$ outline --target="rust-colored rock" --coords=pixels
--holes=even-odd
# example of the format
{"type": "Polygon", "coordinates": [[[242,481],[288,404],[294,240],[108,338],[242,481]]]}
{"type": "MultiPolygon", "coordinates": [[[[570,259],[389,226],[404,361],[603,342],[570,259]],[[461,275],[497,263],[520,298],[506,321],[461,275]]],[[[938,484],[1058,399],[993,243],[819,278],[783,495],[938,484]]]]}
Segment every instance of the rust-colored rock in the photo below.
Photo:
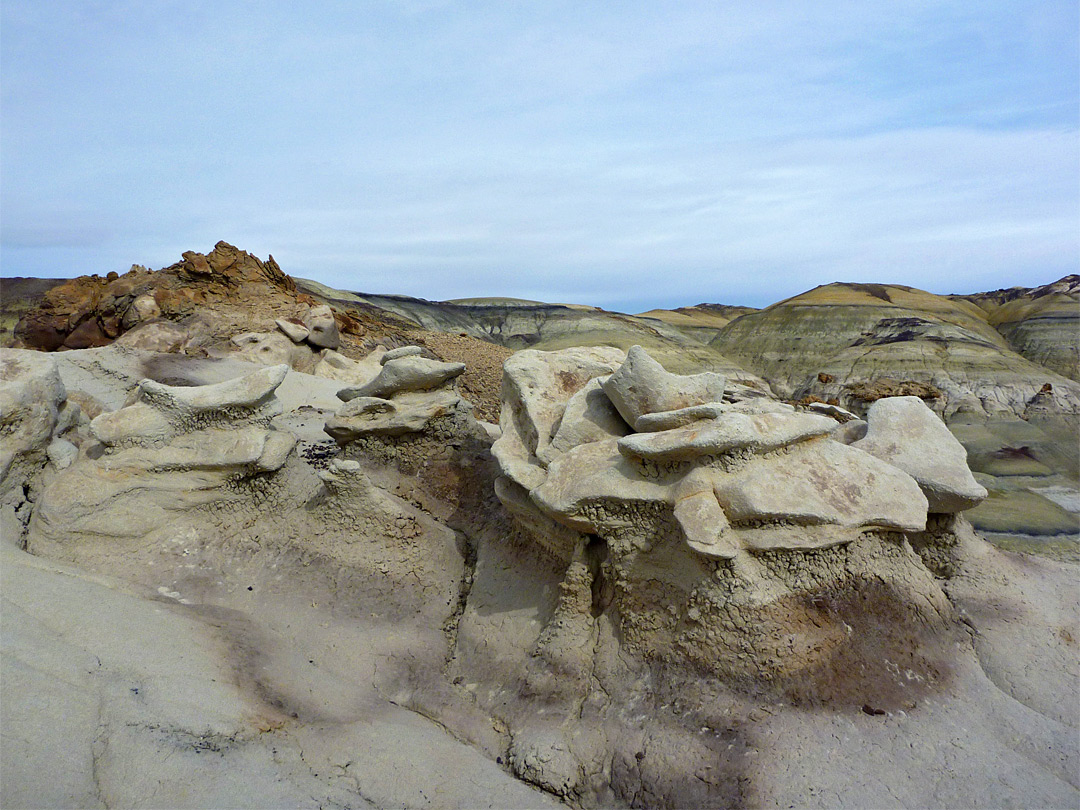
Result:
{"type": "MultiPolygon", "coordinates": [[[[223,338],[242,331],[271,326],[260,322],[279,312],[286,315],[298,314],[296,286],[271,257],[265,261],[224,242],[219,242],[208,255],[187,251],[179,262],[155,273],[136,265],[123,275],[111,271],[106,277],[82,276],[52,288],[43,297],[39,306],[24,315],[14,330],[18,345],[46,351],[107,345],[133,327],[159,316],[174,322],[199,313],[219,317],[223,338]]],[[[363,328],[353,319],[347,320],[350,334],[363,334],[363,328]]]]}
{"type": "Polygon", "coordinates": [[[866,402],[874,402],[885,397],[915,396],[925,400],[934,400],[942,398],[942,393],[935,385],[909,380],[901,381],[883,377],[871,381],[854,383],[845,386],[851,397],[866,402]]]}
{"type": "Polygon", "coordinates": [[[63,344],[64,348],[75,349],[93,348],[107,345],[112,342],[110,338],[106,336],[96,318],[91,317],[80,324],[66,337],[63,344]]]}
{"type": "Polygon", "coordinates": [[[271,255],[265,263],[256,257],[222,241],[217,243],[211,253],[205,255],[189,251],[182,254],[183,260],[164,270],[175,272],[182,280],[207,280],[230,287],[253,283],[269,284],[288,292],[296,292],[296,286],[292,279],[282,271],[271,255]]]}

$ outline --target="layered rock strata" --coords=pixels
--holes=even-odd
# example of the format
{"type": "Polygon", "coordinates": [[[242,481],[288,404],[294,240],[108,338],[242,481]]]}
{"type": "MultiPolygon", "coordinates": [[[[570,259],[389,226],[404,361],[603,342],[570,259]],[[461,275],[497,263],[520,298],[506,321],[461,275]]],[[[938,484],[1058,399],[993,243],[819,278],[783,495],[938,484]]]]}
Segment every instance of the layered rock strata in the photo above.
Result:
{"type": "MultiPolygon", "coordinates": [[[[364,429],[396,418],[386,406],[456,395],[457,378],[411,349],[384,354],[386,375],[370,389],[349,384],[342,407],[373,408],[339,444],[317,440],[323,412],[343,386],[292,371],[176,358],[169,361],[111,348],[60,356],[67,390],[106,381],[131,393],[110,392],[94,422],[66,430],[79,458],[61,471],[39,449],[24,469],[42,463],[27,539],[29,549],[120,577],[150,596],[145,616],[180,616],[197,676],[180,655],[162,664],[183,687],[182,700],[162,689],[169,681],[103,651],[97,631],[84,641],[76,690],[91,695],[88,732],[72,734],[70,782],[94,786],[107,804],[184,803],[195,772],[206,806],[300,804],[462,806],[459,781],[477,782],[476,802],[511,807],[510,793],[487,793],[476,760],[548,793],[517,794],[522,805],[702,807],[792,805],[827,782],[829,805],[864,806],[900,796],[906,807],[1028,801],[1051,807],[1075,804],[1075,708],[1059,698],[1073,681],[1068,600],[1050,601],[1048,567],[1004,558],[972,534],[961,513],[936,514],[954,498],[973,498],[961,470],[925,469],[890,447],[941,445],[925,404],[883,399],[864,422],[790,406],[728,383],[681,403],[647,391],[645,410],[631,427],[605,392],[604,383],[626,364],[619,351],[522,352],[507,362],[502,430],[477,423],[464,403],[396,435],[364,429]],[[412,755],[457,775],[451,793],[406,772],[412,755]],[[139,379],[141,369],[157,369],[160,379],[215,384],[179,386],[139,379]],[[875,769],[873,784],[851,784],[851,772],[875,769]],[[946,762],[928,740],[951,743],[946,762]],[[298,449],[273,434],[296,430],[298,449]],[[853,445],[870,437],[880,457],[853,445]]],[[[67,693],[40,679],[57,647],[27,644],[4,679],[6,717],[59,729],[83,725],[43,715],[34,695],[67,693]]],[[[8,804],[40,787],[29,766],[4,771],[8,804]]],[[[47,763],[51,750],[35,735],[26,762],[47,763]]],[[[45,600],[19,592],[19,610],[39,610],[45,600]]],[[[655,375],[679,391],[691,387],[678,377],[655,375]]],[[[16,614],[5,601],[5,632],[16,614]]]]}
{"type": "MultiPolygon", "coordinates": [[[[703,375],[688,380],[666,373],[636,346],[624,364],[609,351],[520,352],[506,364],[502,434],[492,448],[502,474],[495,488],[501,500],[539,546],[567,567],[563,599],[586,599],[574,589],[588,587],[593,614],[610,612],[624,641],[647,660],[681,660],[720,675],[774,679],[808,663],[769,647],[752,627],[793,596],[789,586],[770,569],[769,559],[796,560],[809,571],[831,558],[864,560],[855,577],[882,575],[926,610],[925,620],[946,627],[947,602],[904,537],[925,532],[929,512],[958,511],[986,496],[973,483],[960,447],[934,413],[918,399],[903,400],[891,409],[886,399],[868,415],[867,451],[831,438],[840,421],[773,401],[728,398],[721,378],[703,375]],[[946,448],[931,470],[913,462],[928,441],[946,448]],[[584,413],[593,413],[586,431],[580,428],[584,413]],[[880,555],[890,560],[874,575],[880,555]],[[649,430],[633,433],[629,420],[649,430]],[[740,623],[733,625],[732,610],[741,611],[740,623]],[[910,455],[896,449],[910,441],[910,455]],[[860,551],[837,551],[853,543],[860,551]]],[[[823,587],[844,589],[845,576],[826,567],[813,574],[823,587]]],[[[561,647],[559,620],[540,646],[561,647]]]]}
{"type": "Polygon", "coordinates": [[[120,537],[141,544],[161,539],[185,523],[256,506],[274,495],[274,474],[284,466],[296,443],[294,436],[271,428],[270,421],[283,411],[274,393],[289,370],[285,365],[260,369],[244,377],[211,385],[188,387],[169,386],[149,379],[140,382],[126,407],[99,415],[90,424],[78,460],[47,484],[28,528],[29,550],[62,557],[71,542],[105,543],[120,537]]]}
{"type": "Polygon", "coordinates": [[[422,432],[430,421],[458,411],[465,412],[472,408],[457,394],[452,381],[466,370],[464,363],[445,363],[418,356],[419,347],[408,347],[417,349],[417,353],[399,354],[383,363],[377,375],[363,386],[340,389],[337,396],[345,403],[326,424],[326,432],[342,445],[366,436],[400,436],[404,434],[422,432]]]}

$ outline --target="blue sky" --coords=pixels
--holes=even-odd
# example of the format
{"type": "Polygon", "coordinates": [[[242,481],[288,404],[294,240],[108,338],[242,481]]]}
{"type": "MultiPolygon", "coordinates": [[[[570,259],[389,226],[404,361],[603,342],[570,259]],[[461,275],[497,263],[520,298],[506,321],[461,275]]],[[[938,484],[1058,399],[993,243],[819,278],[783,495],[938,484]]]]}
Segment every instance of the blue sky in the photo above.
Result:
{"type": "Polygon", "coordinates": [[[708,302],[764,305],[832,280],[896,282],[944,293],[1043,284],[1080,266],[1080,21],[1077,2],[767,2],[467,2],[266,2],[1,0],[0,13],[0,269],[3,275],[67,276],[173,263],[185,249],[206,252],[221,238],[265,258],[272,253],[286,272],[347,289],[442,299],[486,295],[587,303],[625,311],[708,302]]]}

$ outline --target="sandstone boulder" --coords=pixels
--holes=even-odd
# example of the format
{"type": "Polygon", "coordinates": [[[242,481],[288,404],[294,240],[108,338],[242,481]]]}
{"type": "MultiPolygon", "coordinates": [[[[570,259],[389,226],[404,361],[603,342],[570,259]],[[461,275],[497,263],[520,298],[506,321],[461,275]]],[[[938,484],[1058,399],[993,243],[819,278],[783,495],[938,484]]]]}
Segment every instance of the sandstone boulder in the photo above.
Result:
{"type": "Polygon", "coordinates": [[[750,415],[730,411],[719,418],[693,422],[686,426],[657,432],[633,434],[618,440],[619,451],[628,456],[661,462],[684,461],[707,455],[722,455],[738,450],[760,453],[830,433],[835,426],[835,421],[827,417],[806,413],[770,413],[750,415]]]}
{"type": "Polygon", "coordinates": [[[617,439],[611,438],[576,447],[556,458],[549,467],[543,483],[531,492],[532,500],[556,521],[579,531],[597,533],[608,531],[614,527],[634,528],[639,505],[662,505],[670,500],[668,485],[647,479],[639,474],[635,466],[620,453],[617,439]]]}
{"type": "Polygon", "coordinates": [[[303,324],[289,319],[276,319],[275,324],[280,331],[288,337],[294,343],[301,343],[310,336],[310,330],[303,324]]]}
{"type": "Polygon", "coordinates": [[[698,470],[686,477],[673,491],[673,516],[681,529],[688,545],[696,552],[705,556],[721,558],[734,558],[741,547],[728,519],[716,498],[712,477],[705,470],[698,470]]]}
{"type": "Polygon", "coordinates": [[[602,378],[594,378],[568,400],[550,444],[538,451],[538,457],[548,465],[557,455],[580,445],[626,435],[630,430],[602,389],[602,378]]]}
{"type": "Polygon", "coordinates": [[[443,389],[429,392],[406,392],[397,395],[391,400],[374,397],[356,397],[349,400],[326,422],[325,432],[339,443],[344,445],[362,436],[398,436],[422,431],[431,420],[448,414],[456,409],[468,407],[454,390],[443,389]]]}
{"type": "Polygon", "coordinates": [[[417,356],[422,354],[423,348],[419,346],[403,346],[387,351],[382,357],[381,361],[384,366],[386,362],[404,357],[417,356]]]}
{"type": "Polygon", "coordinates": [[[664,431],[685,426],[701,420],[715,419],[725,412],[731,410],[731,406],[721,402],[712,402],[688,407],[675,410],[644,414],[636,420],[634,427],[638,433],[664,431]]]}
{"type": "Polygon", "coordinates": [[[620,350],[607,347],[571,348],[555,352],[526,350],[515,353],[504,364],[502,386],[501,435],[491,449],[504,474],[529,491],[543,482],[545,465],[539,455],[547,455],[547,449],[571,397],[586,386],[590,380],[612,374],[626,356],[620,350]]]}
{"type": "Polygon", "coordinates": [[[848,528],[878,527],[908,531],[923,531],[926,525],[927,503],[915,481],[906,473],[865,453],[825,438],[795,446],[786,454],[756,459],[742,470],[718,478],[715,483],[716,496],[728,519],[736,526],[765,521],[776,521],[804,526],[828,524],[848,528]]]}
{"type": "Polygon", "coordinates": [[[167,536],[178,522],[190,521],[196,513],[248,509],[266,498],[272,475],[285,465],[297,441],[293,435],[272,429],[269,422],[283,410],[275,394],[288,372],[286,365],[260,369],[246,376],[208,385],[179,387],[144,379],[137,385],[131,404],[93,419],[89,431],[101,444],[99,450],[78,458],[49,482],[27,528],[28,548],[56,551],[75,538],[112,542],[119,538],[135,540],[164,532],[167,536]]]}
{"type": "Polygon", "coordinates": [[[868,426],[865,420],[857,419],[842,423],[837,425],[830,435],[832,439],[846,445],[850,445],[866,436],[868,426]]]}
{"type": "Polygon", "coordinates": [[[90,429],[97,440],[108,446],[161,443],[175,436],[204,428],[222,425],[238,426],[251,424],[264,427],[283,410],[274,393],[289,371],[288,366],[280,365],[258,370],[244,377],[210,385],[185,387],[171,386],[148,379],[142,380],[137,387],[132,404],[120,410],[100,415],[91,422],[90,429]]]}
{"type": "Polygon", "coordinates": [[[169,321],[155,320],[133,325],[131,329],[119,337],[116,342],[119,345],[141,350],[166,353],[182,351],[184,347],[192,341],[193,331],[190,327],[169,321]]]}
{"type": "Polygon", "coordinates": [[[626,360],[616,373],[604,383],[604,390],[628,424],[635,425],[638,418],[645,414],[682,409],[691,406],[722,401],[727,379],[722,375],[710,372],[689,376],[670,374],[639,346],[632,346],[627,355],[626,360]]]}
{"type": "Polygon", "coordinates": [[[304,343],[297,344],[280,331],[260,333],[245,333],[232,338],[232,342],[238,346],[237,355],[244,360],[270,366],[286,365],[295,370],[311,373],[318,359],[311,347],[304,343]]]}
{"type": "Polygon", "coordinates": [[[313,345],[320,348],[337,349],[341,343],[339,330],[332,310],[327,304],[310,308],[303,317],[303,325],[309,332],[305,339],[313,345]]]}
{"type": "Polygon", "coordinates": [[[871,454],[906,472],[918,482],[929,502],[930,511],[936,513],[952,513],[972,508],[987,497],[987,490],[976,482],[967,464],[967,453],[941,420],[918,396],[882,398],[871,406],[867,414],[867,432],[864,438],[855,442],[851,446],[871,454]]]}
{"type": "Polygon", "coordinates": [[[13,496],[21,500],[23,486],[36,469],[44,463],[47,449],[55,436],[70,424],[71,412],[64,413],[74,406],[66,406],[66,391],[53,358],[38,352],[5,348],[0,354],[0,503],[7,503],[13,496]]]}
{"type": "Polygon", "coordinates": [[[362,386],[367,384],[377,377],[381,368],[381,360],[386,350],[382,347],[378,347],[361,360],[355,360],[333,350],[327,349],[321,352],[311,373],[317,376],[341,381],[353,386],[362,386]]]}
{"type": "Polygon", "coordinates": [[[372,381],[360,387],[343,389],[337,396],[345,402],[357,397],[369,397],[390,398],[401,392],[426,391],[437,388],[465,372],[465,363],[447,363],[414,356],[408,356],[388,361],[372,381]]]}

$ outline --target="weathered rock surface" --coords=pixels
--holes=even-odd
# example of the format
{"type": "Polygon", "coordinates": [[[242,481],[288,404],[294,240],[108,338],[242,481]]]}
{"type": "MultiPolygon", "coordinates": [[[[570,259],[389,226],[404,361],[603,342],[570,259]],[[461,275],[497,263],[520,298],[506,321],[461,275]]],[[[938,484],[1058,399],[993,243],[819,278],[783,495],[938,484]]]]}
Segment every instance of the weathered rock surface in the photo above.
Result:
{"type": "Polygon", "coordinates": [[[342,446],[367,437],[379,439],[422,433],[434,421],[469,424],[473,432],[483,432],[472,416],[472,406],[457,393],[455,381],[467,368],[461,363],[446,363],[419,356],[420,346],[417,351],[398,355],[383,363],[384,353],[374,353],[364,361],[374,376],[362,386],[342,389],[337,392],[337,398],[345,402],[326,423],[324,431],[342,446]]]}
{"type": "Polygon", "coordinates": [[[618,371],[603,383],[604,391],[628,424],[634,425],[642,415],[660,412],[672,411],[693,406],[722,401],[727,377],[711,372],[695,375],[676,375],[668,372],[639,346],[634,346],[628,351],[626,359],[618,371]]]}
{"type": "MultiPolygon", "coordinates": [[[[339,449],[317,435],[339,384],[289,371],[274,393],[284,408],[260,448],[261,425],[214,422],[161,443],[106,447],[99,457],[85,428],[72,429],[84,449],[67,471],[46,468],[32,513],[29,547],[78,566],[31,558],[10,545],[22,530],[11,508],[0,509],[4,733],[0,801],[5,806],[544,806],[923,806],[1076,805],[1079,719],[1074,702],[1079,607],[1074,567],[1000,554],[975,536],[960,515],[931,515],[922,531],[885,494],[909,508],[922,492],[900,469],[823,436],[759,454],[734,452],[692,463],[643,463],[618,452],[618,435],[555,449],[574,392],[561,392],[545,410],[551,462],[533,456],[541,473],[589,531],[559,524],[489,456],[487,433],[456,417],[431,419],[419,433],[360,437],[339,449]],[[109,501],[99,479],[74,477],[103,464],[118,481],[130,471],[161,491],[183,480],[182,494],[155,502],[140,491],[109,501]],[[775,517],[730,519],[740,507],[716,491],[758,498],[745,511],[775,517]],[[96,534],[153,520],[148,534],[96,534]],[[55,535],[40,521],[69,511],[55,535]],[[277,445],[280,431],[298,439],[296,452],[277,445]],[[210,455],[231,466],[223,487],[210,455]],[[169,514],[181,497],[202,505],[169,514]]],[[[240,362],[154,357],[111,347],[56,356],[69,396],[132,408],[146,372],[174,387],[243,377],[240,362]]],[[[451,386],[386,399],[451,393],[451,386]]]]}
{"type": "Polygon", "coordinates": [[[635,420],[634,426],[635,432],[642,433],[669,430],[682,427],[701,420],[714,420],[732,408],[723,402],[714,402],[691,406],[670,411],[665,411],[644,414],[635,420]]]}
{"type": "MultiPolygon", "coordinates": [[[[622,370],[607,378],[598,375],[562,404],[563,381],[550,371],[578,358],[559,353],[532,352],[518,364],[507,362],[503,433],[492,448],[503,474],[512,481],[498,490],[508,508],[519,516],[529,508],[520,490],[528,491],[533,504],[551,520],[588,536],[634,535],[633,546],[645,550],[666,533],[681,533],[689,548],[708,557],[731,558],[742,549],[794,549],[823,547],[851,542],[867,530],[923,531],[927,518],[927,501],[915,480],[905,471],[827,437],[839,427],[836,419],[754,399],[736,403],[712,402],[663,413],[646,424],[654,431],[619,436],[627,431],[598,399],[622,370]],[[564,433],[556,424],[580,425],[590,399],[592,412],[605,415],[588,423],[589,429],[564,433]],[[538,406],[538,418],[522,421],[521,390],[538,406]],[[536,453],[529,448],[555,429],[555,439],[536,453]],[[531,388],[520,384],[526,368],[531,388]]],[[[651,368],[652,359],[639,349],[634,365],[661,386],[671,381],[651,368]]],[[[548,552],[569,555],[574,547],[565,543],[556,548],[539,536],[537,540],[548,552]]],[[[638,381],[635,395],[643,402],[653,396],[638,381]]],[[[542,519],[525,522],[544,527],[542,519]]]]}
{"type": "MultiPolygon", "coordinates": [[[[736,525],[761,521],[778,521],[804,527],[827,524],[849,528],[878,527],[903,531],[923,531],[926,527],[927,501],[910,475],[851,447],[827,439],[797,445],[790,452],[755,461],[738,471],[716,480],[714,490],[728,520],[736,525]]],[[[767,532],[761,532],[759,543],[774,544],[767,532]]]]}
{"type": "Polygon", "coordinates": [[[967,465],[967,453],[941,420],[918,397],[895,397],[876,401],[867,412],[867,435],[851,445],[881,459],[911,475],[919,484],[927,498],[931,512],[952,513],[972,508],[987,497],[987,490],[977,483],[967,465]]]}
{"type": "Polygon", "coordinates": [[[79,459],[50,481],[42,494],[42,503],[35,509],[27,531],[27,548],[38,553],[56,553],[75,537],[97,544],[118,537],[138,542],[173,531],[202,511],[240,509],[265,500],[270,482],[264,477],[283,468],[297,440],[270,427],[270,421],[283,412],[275,393],[289,371],[286,365],[259,369],[243,377],[203,386],[169,386],[147,378],[138,383],[129,405],[94,418],[88,432],[100,443],[98,452],[79,459]]]}
{"type": "Polygon", "coordinates": [[[381,357],[381,364],[384,365],[391,360],[399,359],[404,357],[417,356],[422,354],[423,349],[418,346],[403,346],[388,351],[381,357]]]}
{"type": "MultiPolygon", "coordinates": [[[[24,487],[28,487],[34,475],[44,462],[56,438],[73,426],[79,415],[78,406],[66,403],[67,394],[54,360],[41,353],[4,348],[0,354],[0,472],[0,505],[8,504],[18,509],[25,499],[24,487]]],[[[55,448],[52,455],[68,457],[68,453],[60,448],[55,448]]]]}
{"type": "Polygon", "coordinates": [[[545,454],[570,398],[584,387],[592,379],[612,374],[626,356],[620,350],[605,347],[568,349],[558,352],[521,351],[513,355],[505,364],[502,384],[503,406],[500,419],[501,435],[491,449],[504,475],[530,491],[543,481],[543,463],[538,455],[545,454]]]}
{"type": "Polygon", "coordinates": [[[626,455],[657,462],[686,461],[708,455],[723,455],[739,450],[762,453],[829,433],[835,428],[835,421],[827,417],[806,413],[770,413],[751,415],[734,412],[728,412],[713,419],[696,421],[682,427],[627,436],[619,441],[619,450],[626,455]]]}
{"type": "Polygon", "coordinates": [[[577,446],[613,437],[621,437],[630,432],[630,428],[619,414],[602,389],[603,376],[591,380],[582,388],[571,396],[567,402],[549,445],[538,450],[538,456],[543,462],[548,464],[560,454],[577,446]]]}
{"type": "Polygon", "coordinates": [[[409,356],[390,360],[383,364],[377,376],[370,382],[360,387],[342,389],[339,396],[344,402],[356,397],[373,397],[388,398],[402,392],[419,391],[428,391],[439,387],[463,373],[466,367],[464,363],[447,363],[414,356],[409,356]]]}
{"type": "Polygon", "coordinates": [[[365,385],[372,381],[379,373],[386,350],[382,347],[378,347],[360,360],[355,360],[332,350],[324,350],[317,355],[318,360],[311,372],[317,376],[336,380],[358,386],[365,385]]]}
{"type": "Polygon", "coordinates": [[[340,345],[340,333],[331,308],[326,305],[320,305],[309,309],[303,316],[303,325],[309,331],[305,339],[313,345],[320,348],[337,349],[340,345]]]}
{"type": "Polygon", "coordinates": [[[139,382],[131,405],[114,412],[100,415],[91,422],[90,429],[96,439],[108,446],[165,442],[177,435],[224,423],[232,427],[251,424],[265,426],[282,411],[274,393],[288,372],[288,366],[280,365],[259,370],[239,379],[202,386],[170,386],[148,379],[139,382]]]}
{"type": "Polygon", "coordinates": [[[463,399],[454,390],[439,390],[427,392],[408,392],[396,395],[391,400],[377,397],[355,397],[349,400],[326,422],[325,432],[342,445],[364,436],[395,436],[422,431],[432,419],[446,416],[463,406],[463,399]]]}
{"type": "Polygon", "coordinates": [[[275,324],[279,330],[297,344],[304,342],[310,336],[310,330],[303,324],[292,320],[279,318],[275,320],[275,324]]]}

